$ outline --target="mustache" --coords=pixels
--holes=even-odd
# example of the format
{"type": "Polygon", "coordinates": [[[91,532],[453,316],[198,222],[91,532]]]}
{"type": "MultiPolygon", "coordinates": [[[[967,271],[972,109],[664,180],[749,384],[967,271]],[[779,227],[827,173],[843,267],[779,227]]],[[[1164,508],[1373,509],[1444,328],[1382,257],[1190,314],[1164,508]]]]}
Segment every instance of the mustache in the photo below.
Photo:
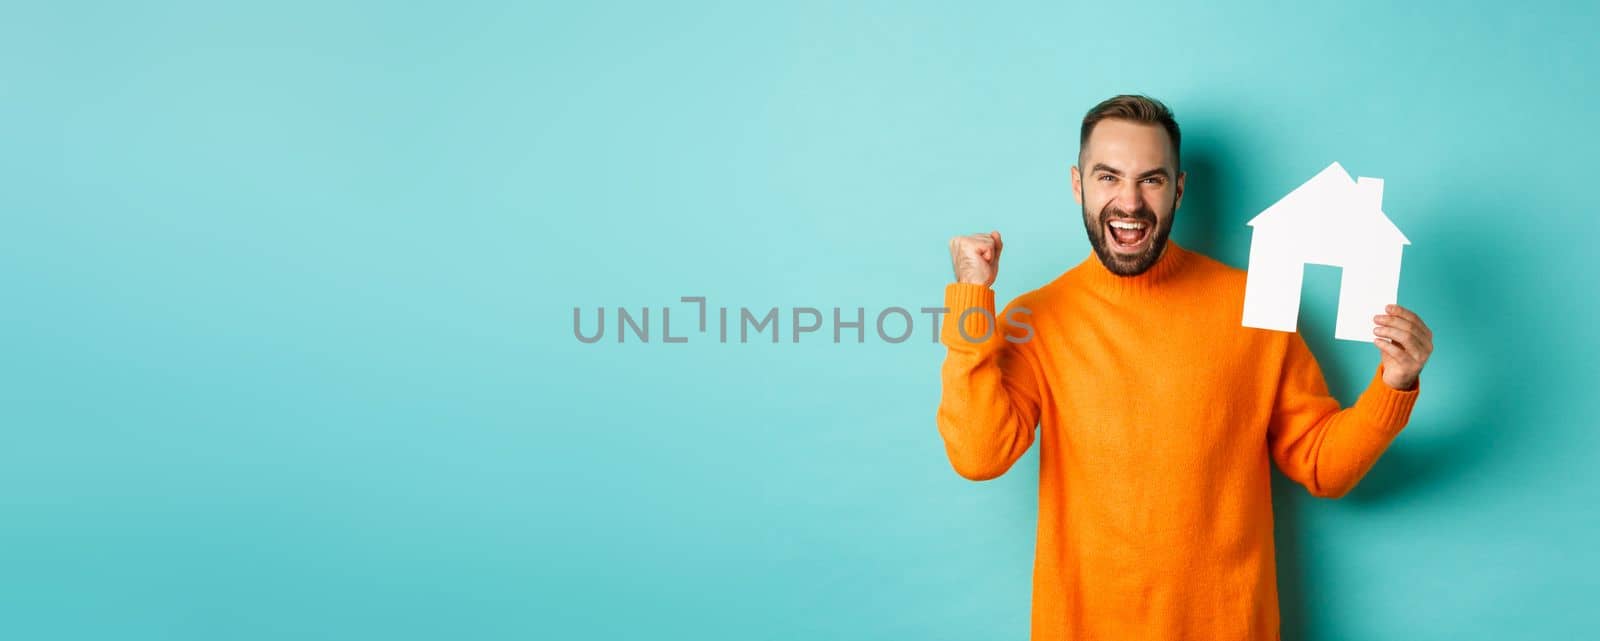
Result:
{"type": "Polygon", "coordinates": [[[1115,218],[1132,219],[1146,223],[1153,228],[1157,225],[1158,220],[1153,211],[1146,206],[1130,212],[1107,203],[1100,213],[1100,222],[1102,226],[1108,221],[1115,218]]]}

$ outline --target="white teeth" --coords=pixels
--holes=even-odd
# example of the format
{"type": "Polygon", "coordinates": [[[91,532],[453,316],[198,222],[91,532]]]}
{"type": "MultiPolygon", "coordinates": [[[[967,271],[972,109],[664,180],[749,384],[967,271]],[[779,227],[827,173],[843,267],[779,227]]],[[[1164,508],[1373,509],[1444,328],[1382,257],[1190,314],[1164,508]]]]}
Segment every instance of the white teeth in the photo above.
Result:
{"type": "Polygon", "coordinates": [[[1114,220],[1109,223],[1112,227],[1123,229],[1129,229],[1131,230],[1144,229],[1146,225],[1141,222],[1132,222],[1126,221],[1114,220]]]}

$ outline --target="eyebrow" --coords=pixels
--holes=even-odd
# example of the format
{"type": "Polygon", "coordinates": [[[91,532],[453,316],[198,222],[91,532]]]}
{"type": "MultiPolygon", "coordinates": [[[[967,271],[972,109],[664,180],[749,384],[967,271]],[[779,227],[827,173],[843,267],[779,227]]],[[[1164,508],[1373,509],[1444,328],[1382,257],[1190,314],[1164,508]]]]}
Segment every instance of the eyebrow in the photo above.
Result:
{"type": "MultiPolygon", "coordinates": [[[[1096,163],[1091,169],[1091,173],[1103,171],[1120,177],[1124,175],[1122,171],[1104,164],[1105,163],[1096,163]]],[[[1170,179],[1170,174],[1164,167],[1148,170],[1139,174],[1138,178],[1142,178],[1154,175],[1158,175],[1170,179]]]]}

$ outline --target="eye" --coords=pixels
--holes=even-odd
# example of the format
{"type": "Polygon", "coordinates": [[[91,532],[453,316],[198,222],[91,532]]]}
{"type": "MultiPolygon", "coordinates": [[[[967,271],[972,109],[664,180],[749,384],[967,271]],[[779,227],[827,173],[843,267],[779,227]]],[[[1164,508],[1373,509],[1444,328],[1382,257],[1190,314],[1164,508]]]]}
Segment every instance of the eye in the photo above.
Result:
{"type": "Polygon", "coordinates": [[[1158,185],[1162,182],[1161,178],[1152,176],[1145,179],[1144,180],[1147,184],[1158,185]]]}
{"type": "Polygon", "coordinates": [[[1107,174],[1103,174],[1099,176],[1099,181],[1103,182],[1115,180],[1115,176],[1107,174]]]}

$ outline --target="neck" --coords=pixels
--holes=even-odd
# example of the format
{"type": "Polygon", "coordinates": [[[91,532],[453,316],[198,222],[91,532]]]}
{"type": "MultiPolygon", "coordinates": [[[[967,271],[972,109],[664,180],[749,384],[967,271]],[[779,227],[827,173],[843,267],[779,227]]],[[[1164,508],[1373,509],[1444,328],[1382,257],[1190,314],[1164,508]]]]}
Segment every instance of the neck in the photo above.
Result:
{"type": "Polygon", "coordinates": [[[1089,284],[1098,291],[1115,298],[1147,296],[1160,289],[1171,280],[1186,260],[1188,252],[1169,238],[1157,260],[1145,271],[1135,275],[1123,276],[1110,271],[1100,260],[1097,254],[1091,249],[1090,254],[1081,265],[1089,284]]]}

